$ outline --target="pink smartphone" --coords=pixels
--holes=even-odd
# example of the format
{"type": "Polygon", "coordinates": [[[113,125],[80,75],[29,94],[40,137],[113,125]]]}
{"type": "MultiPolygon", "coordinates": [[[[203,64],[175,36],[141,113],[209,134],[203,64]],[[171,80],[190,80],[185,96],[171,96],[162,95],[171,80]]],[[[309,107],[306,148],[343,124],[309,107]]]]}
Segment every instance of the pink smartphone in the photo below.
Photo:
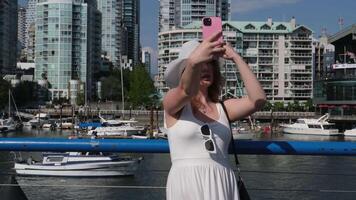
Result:
{"type": "MultiPolygon", "coordinates": [[[[203,40],[207,39],[208,38],[213,34],[219,31],[222,32],[222,21],[220,17],[206,17],[202,19],[203,24],[202,29],[203,36],[203,40]]],[[[223,42],[223,38],[222,33],[221,35],[218,39],[218,41],[223,42]]]]}

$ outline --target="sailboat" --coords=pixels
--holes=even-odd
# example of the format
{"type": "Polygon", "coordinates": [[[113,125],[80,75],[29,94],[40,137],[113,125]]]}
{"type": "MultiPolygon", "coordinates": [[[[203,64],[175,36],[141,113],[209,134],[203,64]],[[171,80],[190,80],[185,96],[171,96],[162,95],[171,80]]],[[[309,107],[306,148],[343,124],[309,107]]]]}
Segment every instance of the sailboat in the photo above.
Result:
{"type": "MultiPolygon", "coordinates": [[[[7,118],[0,119],[0,133],[3,133],[15,131],[18,126],[18,125],[15,121],[11,116],[11,100],[12,94],[11,96],[11,91],[9,88],[9,95],[8,116],[7,118]]],[[[17,111],[16,103],[15,106],[15,107],[17,111]]],[[[20,119],[21,121],[21,118],[20,119]]]]}

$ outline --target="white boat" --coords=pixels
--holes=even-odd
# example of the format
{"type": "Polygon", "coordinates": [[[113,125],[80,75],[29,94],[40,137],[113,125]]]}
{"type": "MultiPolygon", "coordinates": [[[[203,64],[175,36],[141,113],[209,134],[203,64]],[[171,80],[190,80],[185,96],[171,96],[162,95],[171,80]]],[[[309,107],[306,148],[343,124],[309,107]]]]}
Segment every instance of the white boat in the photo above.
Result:
{"type": "MultiPolygon", "coordinates": [[[[9,88],[8,95],[8,117],[3,119],[0,119],[0,133],[5,133],[15,131],[19,126],[20,128],[21,123],[17,123],[11,116],[11,96],[13,101],[13,102],[17,112],[17,107],[13,98],[12,93],[11,95],[11,91],[9,88]]],[[[21,118],[20,119],[21,121],[21,118]]]]}
{"type": "Polygon", "coordinates": [[[0,133],[4,133],[14,131],[16,130],[16,122],[10,117],[11,118],[4,119],[0,119],[0,133]]]}
{"type": "Polygon", "coordinates": [[[340,133],[334,126],[336,124],[327,122],[329,116],[330,115],[326,114],[324,115],[318,119],[312,119],[302,118],[298,119],[295,123],[291,124],[287,124],[281,125],[283,128],[283,132],[285,133],[292,134],[311,135],[330,136],[334,136],[341,135],[344,133],[340,133]]]}
{"type": "Polygon", "coordinates": [[[48,176],[59,176],[82,177],[94,177],[117,176],[133,175],[137,168],[139,163],[143,158],[120,157],[115,155],[107,155],[103,153],[85,152],[87,153],[75,152],[68,152],[66,153],[44,153],[42,161],[34,161],[31,157],[25,162],[15,162],[14,169],[18,175],[48,176]]]}
{"type": "Polygon", "coordinates": [[[344,136],[351,137],[356,137],[356,128],[352,128],[354,129],[346,130],[345,129],[344,136]]]}
{"type": "Polygon", "coordinates": [[[73,129],[74,127],[73,123],[71,122],[61,122],[63,123],[58,122],[57,124],[56,122],[57,127],[61,129],[73,129]]]}
{"type": "Polygon", "coordinates": [[[119,120],[121,119],[113,120],[107,120],[102,117],[99,114],[99,116],[102,126],[88,131],[88,135],[92,136],[93,135],[100,137],[111,136],[130,137],[133,135],[142,133],[144,129],[144,127],[133,125],[138,122],[134,120],[119,120]]]}
{"type": "Polygon", "coordinates": [[[140,135],[132,135],[131,138],[134,139],[148,139],[148,136],[140,135]]]}
{"type": "Polygon", "coordinates": [[[29,120],[28,122],[24,122],[24,126],[26,127],[35,128],[39,128],[43,126],[43,124],[45,124],[49,123],[49,116],[45,113],[39,113],[35,115],[33,119],[29,120]]]}

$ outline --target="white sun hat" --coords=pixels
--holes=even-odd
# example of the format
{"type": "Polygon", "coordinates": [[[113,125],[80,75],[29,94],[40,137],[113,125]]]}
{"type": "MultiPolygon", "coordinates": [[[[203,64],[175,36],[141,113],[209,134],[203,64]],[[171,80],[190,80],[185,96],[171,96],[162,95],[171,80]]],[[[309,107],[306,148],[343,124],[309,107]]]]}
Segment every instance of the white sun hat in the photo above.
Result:
{"type": "Polygon", "coordinates": [[[166,67],[166,70],[164,74],[165,81],[168,87],[173,88],[177,86],[178,86],[180,79],[181,73],[183,72],[184,68],[185,67],[184,62],[190,55],[199,45],[200,43],[196,40],[191,40],[191,41],[184,43],[181,48],[179,54],[178,58],[169,63],[166,67]]]}

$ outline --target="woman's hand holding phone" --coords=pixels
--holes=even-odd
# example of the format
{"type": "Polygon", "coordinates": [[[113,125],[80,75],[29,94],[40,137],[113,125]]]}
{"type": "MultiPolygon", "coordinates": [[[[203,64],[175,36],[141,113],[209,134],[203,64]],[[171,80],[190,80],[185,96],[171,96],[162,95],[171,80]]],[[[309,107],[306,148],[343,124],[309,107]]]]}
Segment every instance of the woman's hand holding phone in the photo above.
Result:
{"type": "Polygon", "coordinates": [[[223,41],[222,28],[222,22],[220,17],[205,17],[204,19],[203,17],[202,24],[203,22],[202,28],[203,40],[205,40],[211,37],[214,33],[219,32],[220,32],[219,38],[218,36],[216,39],[216,41],[218,41],[222,43],[225,41],[223,41]]]}
{"type": "Polygon", "coordinates": [[[203,41],[192,53],[188,59],[189,63],[194,65],[198,65],[213,60],[215,57],[223,55],[226,49],[222,47],[223,43],[220,41],[218,39],[222,33],[220,32],[215,32],[208,38],[204,40],[203,41]]]}

